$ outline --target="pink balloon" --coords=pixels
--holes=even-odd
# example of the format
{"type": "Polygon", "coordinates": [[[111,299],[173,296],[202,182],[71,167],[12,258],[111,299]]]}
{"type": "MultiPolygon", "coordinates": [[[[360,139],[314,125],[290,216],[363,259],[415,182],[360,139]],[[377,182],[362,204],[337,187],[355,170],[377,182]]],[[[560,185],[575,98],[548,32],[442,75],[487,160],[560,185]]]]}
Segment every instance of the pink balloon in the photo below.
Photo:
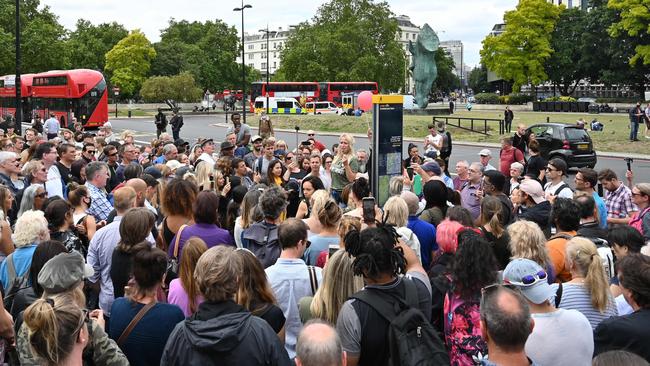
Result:
{"type": "Polygon", "coordinates": [[[357,98],[359,108],[366,112],[370,111],[372,108],[372,99],[373,93],[370,91],[362,91],[358,96],[358,100],[357,98]]]}

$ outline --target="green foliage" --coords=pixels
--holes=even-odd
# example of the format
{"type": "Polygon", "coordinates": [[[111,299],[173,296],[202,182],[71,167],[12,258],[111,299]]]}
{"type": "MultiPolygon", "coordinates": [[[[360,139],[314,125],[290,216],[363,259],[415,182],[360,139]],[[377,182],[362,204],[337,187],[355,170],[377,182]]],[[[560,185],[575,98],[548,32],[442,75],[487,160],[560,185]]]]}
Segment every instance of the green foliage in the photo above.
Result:
{"type": "MultiPolygon", "coordinates": [[[[152,65],[152,74],[167,76],[176,75],[182,72],[188,72],[192,74],[202,89],[214,91],[230,88],[241,89],[241,65],[235,61],[241,51],[238,34],[235,28],[226,24],[220,20],[203,22],[176,21],[171,19],[167,28],[162,30],[161,41],[154,45],[157,55],[152,65]]],[[[260,78],[259,72],[247,66],[246,71],[248,84],[260,78]]]]}
{"type": "Polygon", "coordinates": [[[481,63],[480,67],[472,69],[469,74],[468,79],[468,85],[475,93],[486,92],[491,91],[491,87],[487,80],[487,68],[481,63]]]}
{"type": "Polygon", "coordinates": [[[120,87],[121,91],[124,96],[132,96],[139,90],[141,85],[149,71],[151,62],[156,57],[156,51],[143,33],[139,30],[134,30],[129,35],[118,42],[106,55],[106,63],[105,70],[113,74],[110,79],[113,84],[120,87]]]}
{"type": "Polygon", "coordinates": [[[115,22],[109,23],[103,23],[96,26],[84,19],[79,19],[76,24],[76,29],[69,34],[68,44],[70,51],[70,58],[71,68],[84,68],[98,70],[104,70],[106,60],[105,55],[109,51],[122,39],[128,35],[128,31],[121,25],[115,22]]]}
{"type": "Polygon", "coordinates": [[[644,40],[635,46],[635,54],[630,60],[630,64],[635,65],[638,61],[642,61],[644,65],[650,65],[650,41],[649,43],[650,29],[650,2],[647,0],[608,0],[608,7],[619,12],[620,16],[619,21],[611,25],[609,29],[611,37],[619,37],[622,33],[634,38],[640,37],[644,40]]]}
{"type": "Polygon", "coordinates": [[[584,44],[582,36],[585,31],[587,19],[591,15],[578,8],[564,9],[561,12],[551,38],[551,45],[554,51],[552,55],[546,63],[545,69],[550,81],[557,86],[562,95],[571,95],[575,90],[580,80],[586,78],[588,75],[586,64],[589,59],[593,57],[593,44],[584,44]]]}
{"type": "Polygon", "coordinates": [[[551,102],[575,102],[578,100],[577,99],[570,96],[556,96],[554,97],[549,97],[544,99],[544,101],[551,102]]]}
{"type": "MultiPolygon", "coordinates": [[[[65,41],[66,30],[58,23],[58,19],[50,10],[49,6],[41,6],[40,0],[20,0],[21,22],[21,34],[22,72],[27,73],[41,72],[53,69],[64,69],[69,67],[69,53],[65,41]]],[[[0,75],[15,73],[15,1],[1,1],[0,6],[0,19],[4,20],[0,25],[0,75]]]]}
{"type": "Polygon", "coordinates": [[[553,52],[550,42],[551,33],[559,16],[560,8],[544,0],[520,0],[516,10],[506,12],[504,18],[506,25],[504,33],[497,36],[490,35],[484,39],[482,51],[480,51],[482,62],[489,68],[505,79],[513,81],[513,89],[518,91],[521,86],[529,83],[538,84],[549,79],[543,67],[553,52]]]}
{"type": "Polygon", "coordinates": [[[188,72],[184,72],[180,74],[172,76],[159,76],[151,77],[144,81],[140,90],[140,94],[146,102],[160,102],[169,99],[179,102],[194,102],[200,99],[203,93],[201,88],[198,87],[192,74],[188,72]]]}
{"type": "Polygon", "coordinates": [[[523,104],[534,101],[534,97],[528,94],[514,93],[504,97],[506,98],[504,104],[520,105],[523,104]]]}
{"type": "Polygon", "coordinates": [[[442,48],[438,48],[435,54],[435,58],[437,70],[437,77],[432,86],[432,92],[443,92],[447,93],[460,87],[460,80],[453,72],[455,64],[452,57],[448,54],[442,48]]]}
{"type": "Polygon", "coordinates": [[[596,103],[634,103],[638,102],[638,98],[627,98],[622,97],[618,98],[598,98],[596,99],[596,103]]]}
{"type": "Polygon", "coordinates": [[[275,79],[298,81],[326,80],[333,81],[376,81],[383,91],[396,91],[404,86],[406,63],[405,54],[396,39],[398,27],[393,14],[386,2],[374,2],[370,0],[331,0],[320,7],[311,22],[299,24],[287,41],[282,52],[282,62],[275,79]]]}
{"type": "Polygon", "coordinates": [[[474,95],[477,104],[500,104],[500,99],[498,94],[494,93],[479,93],[474,95]]]}

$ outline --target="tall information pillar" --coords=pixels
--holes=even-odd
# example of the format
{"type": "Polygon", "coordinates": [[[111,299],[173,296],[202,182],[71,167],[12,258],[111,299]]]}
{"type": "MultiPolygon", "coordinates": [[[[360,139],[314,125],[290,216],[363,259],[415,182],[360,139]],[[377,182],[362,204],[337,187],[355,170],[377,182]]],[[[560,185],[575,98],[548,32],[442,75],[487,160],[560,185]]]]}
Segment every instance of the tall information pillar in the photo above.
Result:
{"type": "Polygon", "coordinates": [[[403,118],[403,96],[399,95],[375,95],[372,97],[373,109],[373,133],[372,146],[373,150],[372,165],[372,174],[371,181],[373,194],[377,201],[378,206],[382,207],[389,197],[389,182],[391,177],[402,175],[403,118]]]}

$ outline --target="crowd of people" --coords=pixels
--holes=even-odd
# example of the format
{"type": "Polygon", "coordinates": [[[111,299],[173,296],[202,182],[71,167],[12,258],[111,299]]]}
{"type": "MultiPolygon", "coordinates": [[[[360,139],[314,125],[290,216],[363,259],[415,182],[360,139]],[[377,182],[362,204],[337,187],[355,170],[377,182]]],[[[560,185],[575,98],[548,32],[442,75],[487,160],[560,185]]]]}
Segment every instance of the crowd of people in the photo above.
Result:
{"type": "Polygon", "coordinates": [[[275,138],[272,129],[260,137],[234,113],[223,142],[204,137],[193,144],[163,131],[148,145],[136,145],[133,131],[113,132],[109,122],[95,132],[47,128],[47,134],[29,127],[20,137],[7,130],[0,142],[0,280],[4,301],[0,321],[5,361],[10,364],[169,365],[530,365],[647,365],[650,360],[650,252],[650,183],[633,183],[633,173],[626,172],[627,186],[613,170],[581,168],[569,182],[566,163],[560,159],[544,160],[534,136],[525,136],[525,126],[518,126],[513,137],[505,137],[494,167],[490,149],[481,149],[475,162],[452,159],[451,135],[443,125],[431,125],[423,145],[411,144],[403,163],[403,174],[389,179],[389,198],[380,208],[371,189],[373,150],[355,149],[355,139],[345,132],[331,148],[319,141],[313,131],[297,147],[275,138]],[[597,194],[599,182],[607,192],[603,198],[597,194]]]}

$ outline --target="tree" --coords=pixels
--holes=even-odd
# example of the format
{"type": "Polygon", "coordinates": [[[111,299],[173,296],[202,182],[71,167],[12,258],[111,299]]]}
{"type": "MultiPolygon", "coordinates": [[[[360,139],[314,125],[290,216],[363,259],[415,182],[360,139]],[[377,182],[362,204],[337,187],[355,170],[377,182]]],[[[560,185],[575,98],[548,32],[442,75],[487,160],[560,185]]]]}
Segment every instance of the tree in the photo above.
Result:
{"type": "Polygon", "coordinates": [[[554,52],[545,64],[545,69],[550,81],[559,88],[561,96],[569,96],[574,92],[580,80],[584,79],[588,76],[586,65],[589,59],[593,57],[591,43],[586,48],[583,37],[585,30],[587,18],[591,15],[578,8],[562,9],[551,38],[551,46],[554,52]]]}
{"type": "Polygon", "coordinates": [[[198,87],[193,76],[188,72],[184,72],[180,74],[172,76],[159,76],[151,77],[143,82],[140,94],[147,102],[158,102],[170,99],[179,102],[194,102],[200,99],[202,95],[202,89],[198,87]]]}
{"type": "Polygon", "coordinates": [[[106,60],[105,55],[109,51],[122,39],[128,36],[128,31],[121,25],[115,22],[109,23],[103,23],[96,26],[84,19],[79,19],[76,24],[76,29],[70,33],[68,40],[68,44],[70,51],[70,60],[71,68],[84,68],[96,70],[104,70],[106,60]]]}
{"type": "Polygon", "coordinates": [[[488,35],[483,42],[483,47],[480,52],[482,61],[488,68],[506,80],[510,80],[514,83],[513,87],[517,92],[522,85],[529,84],[535,85],[549,79],[543,67],[553,52],[550,42],[551,33],[559,16],[560,8],[544,0],[521,0],[514,11],[505,12],[504,19],[506,25],[504,33],[497,35],[488,35]]]}
{"type": "Polygon", "coordinates": [[[106,55],[106,63],[105,70],[112,74],[110,79],[113,84],[120,87],[123,95],[128,96],[132,96],[139,90],[141,85],[149,71],[151,62],[156,57],[156,51],[143,33],[139,30],[134,30],[129,35],[118,42],[106,55]]]}
{"type": "Polygon", "coordinates": [[[493,91],[491,87],[487,80],[488,75],[486,66],[482,64],[480,66],[471,70],[468,77],[468,86],[472,89],[475,94],[478,93],[493,91]]]}
{"type": "Polygon", "coordinates": [[[622,34],[626,34],[632,38],[634,38],[639,41],[635,46],[635,53],[630,60],[630,64],[635,65],[638,61],[642,61],[644,65],[650,65],[650,27],[647,25],[650,24],[650,2],[647,0],[609,0],[608,7],[619,12],[620,20],[612,25],[609,29],[611,37],[618,37],[622,34]]]}
{"type": "MultiPolygon", "coordinates": [[[[30,73],[41,72],[53,69],[64,69],[69,67],[68,51],[65,41],[66,32],[63,26],[58,23],[58,19],[50,10],[49,6],[41,6],[39,0],[21,0],[21,49],[22,57],[21,64],[23,73],[30,73]]],[[[6,20],[0,23],[0,46],[2,50],[0,57],[0,74],[13,74],[15,70],[15,5],[13,1],[2,1],[0,5],[0,19],[6,20]]]]}
{"type": "Polygon", "coordinates": [[[438,91],[447,93],[454,90],[460,86],[460,79],[453,72],[455,64],[452,57],[442,48],[438,48],[435,54],[435,58],[437,70],[437,77],[432,87],[432,91],[438,91]]]}
{"type": "MultiPolygon", "coordinates": [[[[171,19],[167,28],[162,31],[161,41],[154,45],[158,55],[152,65],[151,74],[167,76],[176,75],[186,71],[192,74],[202,89],[219,90],[230,88],[241,88],[241,66],[235,61],[240,52],[239,40],[236,29],[219,20],[214,21],[200,22],[177,21],[171,19]]],[[[247,66],[247,84],[260,78],[259,72],[247,66]]]]}
{"type": "Polygon", "coordinates": [[[374,2],[370,0],[332,0],[320,7],[310,23],[305,22],[298,25],[289,37],[281,53],[282,63],[277,74],[286,80],[299,81],[327,80],[334,81],[348,81],[369,80],[378,82],[381,89],[387,91],[403,88],[406,63],[405,53],[396,39],[399,29],[393,14],[386,2],[374,2]]]}

